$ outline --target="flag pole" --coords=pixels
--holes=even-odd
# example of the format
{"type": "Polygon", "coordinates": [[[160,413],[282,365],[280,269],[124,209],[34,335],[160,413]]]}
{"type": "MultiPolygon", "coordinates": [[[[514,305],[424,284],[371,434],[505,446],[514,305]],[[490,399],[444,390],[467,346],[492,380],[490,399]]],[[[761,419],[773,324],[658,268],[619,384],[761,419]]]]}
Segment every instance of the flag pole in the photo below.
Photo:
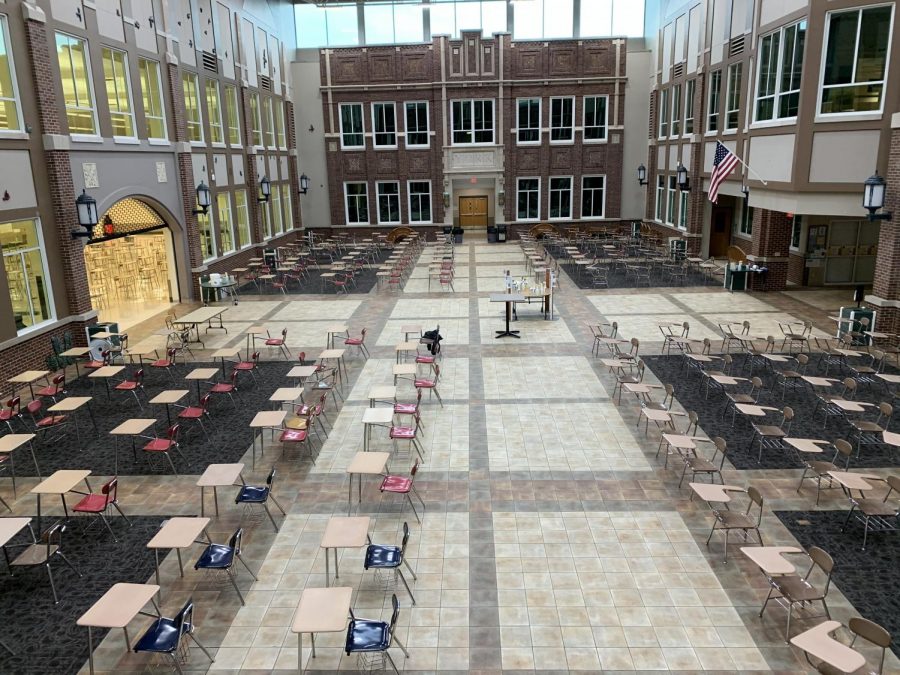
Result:
{"type": "Polygon", "coordinates": [[[761,176],[739,157],[736,153],[731,153],[734,154],[740,164],[744,166],[748,171],[757,177],[764,186],[768,185],[767,181],[761,177],[761,176]]]}

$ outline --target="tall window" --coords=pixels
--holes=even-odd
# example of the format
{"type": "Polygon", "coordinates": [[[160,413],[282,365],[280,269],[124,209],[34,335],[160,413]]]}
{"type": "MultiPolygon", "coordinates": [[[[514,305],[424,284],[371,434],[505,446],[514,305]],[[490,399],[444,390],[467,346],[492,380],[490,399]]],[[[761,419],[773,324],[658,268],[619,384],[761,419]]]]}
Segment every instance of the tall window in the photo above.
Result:
{"type": "Polygon", "coordinates": [[[219,232],[220,254],[224,255],[235,250],[234,241],[233,228],[234,226],[232,217],[230,197],[229,193],[225,192],[220,192],[216,198],[219,232]]]}
{"type": "Polygon", "coordinates": [[[73,134],[96,135],[98,131],[87,49],[87,43],[82,39],[56,32],[56,44],[69,132],[73,134]]]}
{"type": "Polygon", "coordinates": [[[550,98],[551,114],[551,121],[550,138],[551,142],[563,142],[572,141],[574,137],[574,97],[566,97],[562,98],[550,98]]]}
{"type": "Polygon", "coordinates": [[[271,207],[271,201],[267,202],[263,202],[259,204],[263,227],[264,238],[269,239],[274,235],[273,230],[271,207]]]}
{"type": "Polygon", "coordinates": [[[739,125],[739,114],[741,91],[742,63],[736,63],[728,66],[728,80],[727,84],[725,130],[737,129],[739,125]]]}
{"type": "Polygon", "coordinates": [[[365,147],[363,121],[363,113],[362,104],[356,103],[345,103],[340,105],[341,141],[342,148],[346,149],[353,148],[361,148],[365,147]]]}
{"type": "Polygon", "coordinates": [[[409,219],[411,223],[428,223],[432,222],[431,206],[431,186],[430,181],[408,181],[409,207],[409,219]]]}
{"type": "Polygon", "coordinates": [[[798,214],[794,214],[792,221],[791,238],[790,249],[798,251],[801,249],[803,225],[802,216],[798,214]]]}
{"type": "Polygon", "coordinates": [[[147,138],[153,140],[167,140],[167,131],[159,65],[156,61],[140,58],[138,63],[145,118],[147,126],[147,138]]]}
{"type": "Polygon", "coordinates": [[[685,135],[693,134],[694,130],[694,101],[696,80],[690,80],[686,83],[685,90],[685,106],[684,129],[685,135]]]}
{"type": "Polygon", "coordinates": [[[282,202],[281,194],[282,192],[280,185],[271,185],[271,196],[270,203],[274,234],[281,234],[284,230],[282,202]]]}
{"type": "Polygon", "coordinates": [[[125,52],[104,47],[102,51],[102,59],[105,85],[110,116],[114,137],[131,138],[136,137],[133,108],[131,97],[129,75],[125,52]]]}
{"type": "Polygon", "coordinates": [[[677,180],[675,175],[670,175],[668,178],[668,193],[666,215],[666,223],[673,226],[675,222],[676,203],[677,191],[676,180],[677,180]]]}
{"type": "Polygon", "coordinates": [[[582,219],[603,218],[605,214],[605,176],[584,176],[582,179],[582,219]]]}
{"type": "Polygon", "coordinates": [[[289,183],[282,186],[282,204],[284,212],[284,225],[285,231],[293,230],[294,228],[291,193],[289,183]]]}
{"type": "Polygon", "coordinates": [[[718,70],[710,74],[710,82],[708,106],[707,119],[707,132],[719,131],[720,100],[721,96],[721,91],[722,71],[718,70]]]}
{"type": "Polygon", "coordinates": [[[599,141],[606,140],[607,136],[607,108],[608,96],[586,96],[583,100],[584,112],[583,127],[584,141],[599,141]]]}
{"type": "Polygon", "coordinates": [[[806,22],[802,21],[781,29],[760,39],[757,90],[755,110],[755,121],[762,121],[797,117],[803,54],[805,39],[806,22]]]}
{"type": "Polygon", "coordinates": [[[355,182],[351,183],[344,183],[347,224],[369,224],[367,184],[364,182],[355,182]]]}
{"type": "Polygon", "coordinates": [[[225,85],[224,97],[225,111],[225,120],[227,125],[228,141],[231,146],[241,146],[240,120],[239,116],[237,92],[236,87],[229,85],[225,85]]]}
{"type": "Polygon", "coordinates": [[[383,224],[400,223],[400,205],[399,182],[391,182],[380,182],[376,183],[377,193],[378,215],[378,223],[383,224]]]}
{"type": "Polygon", "coordinates": [[[689,198],[689,192],[685,192],[679,191],[679,213],[677,226],[681,229],[687,229],[687,222],[689,198]]]}
{"type": "Polygon", "coordinates": [[[669,114],[669,89],[658,92],[659,100],[659,137],[664,138],[668,136],[669,114]]]}
{"type": "Polygon", "coordinates": [[[893,12],[893,4],[846,11],[828,13],[826,21],[827,36],[822,80],[820,114],[828,114],[878,111],[882,110],[887,61],[891,39],[893,12]]]}
{"type": "Polygon", "coordinates": [[[214,247],[214,243],[211,220],[212,212],[205,214],[201,213],[197,214],[197,220],[200,240],[200,244],[203,260],[211,259],[215,256],[214,247]]]}
{"type": "Polygon", "coordinates": [[[660,222],[663,222],[665,195],[665,176],[661,174],[657,176],[655,211],[655,219],[660,222]]]}
{"type": "Polygon", "coordinates": [[[235,217],[237,228],[237,240],[239,248],[243,248],[249,245],[251,241],[250,230],[250,223],[246,189],[235,191],[235,217]]]}
{"type": "Polygon", "coordinates": [[[518,178],[517,183],[517,220],[535,220],[539,219],[540,195],[540,178],[518,178]]]}
{"type": "Polygon", "coordinates": [[[741,209],[741,213],[739,225],[739,232],[744,235],[748,236],[752,236],[753,226],[753,208],[749,206],[749,199],[745,197],[742,202],[741,209]]]}
{"type": "Polygon", "coordinates": [[[275,124],[276,141],[279,148],[286,148],[286,134],[285,127],[284,104],[279,100],[275,99],[273,102],[273,108],[275,124]]]}
{"type": "Polygon", "coordinates": [[[206,100],[210,126],[211,143],[224,144],[224,134],[220,96],[218,81],[213,79],[208,79],[205,84],[206,100]]]}
{"type": "Polygon", "coordinates": [[[275,148],[275,131],[274,116],[272,106],[272,98],[268,96],[262,98],[262,109],[264,124],[264,133],[265,145],[270,148],[275,148]]]}
{"type": "Polygon", "coordinates": [[[198,77],[196,74],[188,73],[184,73],[182,77],[183,90],[185,105],[185,111],[187,129],[189,140],[192,142],[202,143],[204,139],[203,129],[200,105],[201,107],[198,77]]]}
{"type": "Polygon", "coordinates": [[[425,100],[424,101],[408,102],[405,105],[406,147],[429,147],[429,137],[428,104],[425,100]]]}
{"type": "Polygon", "coordinates": [[[259,95],[254,93],[250,95],[251,134],[252,144],[255,146],[263,146],[263,141],[262,126],[259,95]]]}
{"type": "Polygon", "coordinates": [[[0,223],[0,244],[16,326],[19,332],[52,319],[54,315],[49,277],[42,249],[41,235],[38,221],[33,219],[0,223]]]}
{"type": "Polygon", "coordinates": [[[681,132],[681,116],[682,112],[681,103],[681,84],[677,85],[674,85],[672,89],[672,96],[671,107],[672,111],[671,134],[674,137],[680,136],[681,132]]]}
{"type": "Polygon", "coordinates": [[[9,39],[7,20],[5,15],[0,15],[0,131],[21,131],[21,111],[19,105],[14,67],[9,39]]]}
{"type": "Polygon", "coordinates": [[[494,140],[494,101],[490,99],[480,100],[469,100],[453,101],[451,105],[452,119],[452,143],[456,145],[463,144],[492,144],[494,140]]]}
{"type": "Polygon", "coordinates": [[[517,100],[517,140],[519,144],[536,143],[540,142],[540,121],[541,98],[521,98],[517,100]]]}
{"type": "Polygon", "coordinates": [[[570,219],[572,216],[572,177],[550,177],[549,194],[549,219],[570,219]]]}
{"type": "Polygon", "coordinates": [[[373,133],[374,147],[397,147],[396,120],[395,104],[392,102],[372,103],[373,133]]]}

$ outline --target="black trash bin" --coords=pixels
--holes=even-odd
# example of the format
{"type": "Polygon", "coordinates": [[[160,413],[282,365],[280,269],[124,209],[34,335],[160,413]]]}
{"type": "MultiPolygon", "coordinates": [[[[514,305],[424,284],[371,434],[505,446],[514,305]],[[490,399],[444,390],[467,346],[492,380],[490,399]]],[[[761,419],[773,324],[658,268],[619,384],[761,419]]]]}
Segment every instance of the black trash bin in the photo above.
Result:
{"type": "Polygon", "coordinates": [[[442,231],[443,235],[451,235],[452,227],[453,226],[443,226],[442,231]]]}
{"type": "Polygon", "coordinates": [[[453,236],[454,240],[454,243],[459,244],[463,243],[463,229],[460,227],[454,227],[452,231],[453,236]]]}
{"type": "Polygon", "coordinates": [[[507,225],[498,225],[496,229],[497,229],[497,239],[499,242],[503,242],[507,241],[507,225]]]}
{"type": "Polygon", "coordinates": [[[203,276],[199,279],[201,286],[200,287],[202,302],[207,305],[218,301],[219,297],[219,292],[217,288],[203,286],[202,284],[209,282],[210,278],[209,276],[203,276]]]}
{"type": "Polygon", "coordinates": [[[487,239],[488,243],[496,243],[498,240],[498,230],[496,226],[487,226],[487,239]]]}

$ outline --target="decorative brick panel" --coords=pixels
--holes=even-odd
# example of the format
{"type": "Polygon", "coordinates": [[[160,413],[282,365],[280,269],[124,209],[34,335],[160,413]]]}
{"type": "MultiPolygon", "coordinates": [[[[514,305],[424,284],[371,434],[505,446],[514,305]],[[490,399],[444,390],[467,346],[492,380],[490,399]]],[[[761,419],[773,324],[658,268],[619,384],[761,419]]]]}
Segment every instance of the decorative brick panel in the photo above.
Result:
{"type": "MultiPolygon", "coordinates": [[[[71,332],[74,346],[87,346],[87,342],[84,327],[96,323],[96,318],[88,321],[78,321],[60,325],[25,340],[3,350],[3,357],[0,361],[0,381],[5,383],[12,377],[26,370],[46,370],[48,366],[47,359],[53,355],[51,344],[51,337],[61,337],[67,332],[71,332]]],[[[28,395],[28,387],[19,390],[20,394],[28,395]]]]}
{"type": "MultiPolygon", "coordinates": [[[[888,184],[883,211],[893,213],[893,220],[881,220],[872,294],[883,300],[900,301],[900,129],[892,129],[888,163],[885,179],[888,184]]],[[[900,331],[900,308],[874,307],[877,311],[876,328],[881,331],[893,333],[900,331]]]]}
{"type": "Polygon", "coordinates": [[[52,65],[51,54],[48,47],[49,39],[45,23],[31,20],[25,20],[25,29],[28,55],[32,70],[33,88],[37,98],[38,114],[38,120],[43,134],[59,134],[68,133],[68,126],[64,115],[60,115],[57,105],[56,92],[56,83],[57,79],[52,65]]]}
{"type": "Polygon", "coordinates": [[[758,208],[754,210],[753,229],[750,258],[774,258],[774,260],[763,260],[762,262],[769,270],[764,274],[750,274],[750,289],[760,291],[775,291],[784,290],[787,283],[789,262],[787,257],[791,239],[792,219],[785,213],[758,208]]]}

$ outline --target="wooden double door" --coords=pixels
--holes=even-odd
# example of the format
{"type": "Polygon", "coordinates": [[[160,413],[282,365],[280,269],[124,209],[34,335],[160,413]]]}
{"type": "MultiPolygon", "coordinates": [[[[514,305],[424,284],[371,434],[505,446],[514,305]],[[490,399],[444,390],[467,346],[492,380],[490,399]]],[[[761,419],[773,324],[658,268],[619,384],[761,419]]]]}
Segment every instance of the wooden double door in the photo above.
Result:
{"type": "Polygon", "coordinates": [[[486,228],[488,224],[488,196],[477,196],[475,197],[460,197],[458,208],[460,226],[464,228],[486,228]]]}

